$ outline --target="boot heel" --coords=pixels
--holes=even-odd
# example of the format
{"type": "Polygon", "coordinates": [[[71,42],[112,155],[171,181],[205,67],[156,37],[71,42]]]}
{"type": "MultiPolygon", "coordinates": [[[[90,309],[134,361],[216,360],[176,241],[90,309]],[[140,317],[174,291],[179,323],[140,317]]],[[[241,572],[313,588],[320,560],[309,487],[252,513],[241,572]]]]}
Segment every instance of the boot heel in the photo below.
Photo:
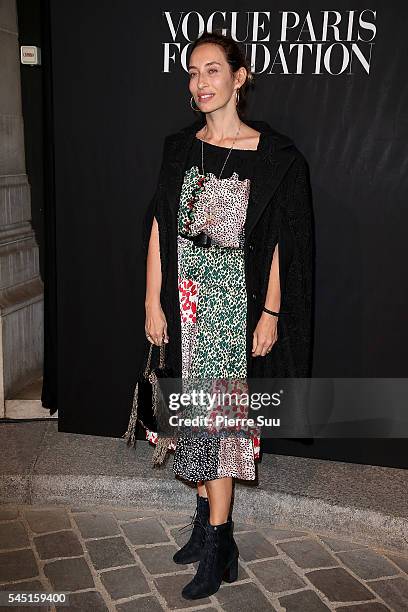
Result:
{"type": "Polygon", "coordinates": [[[223,580],[228,583],[231,583],[237,580],[238,574],[238,554],[233,560],[231,564],[226,570],[223,576],[223,580]]]}

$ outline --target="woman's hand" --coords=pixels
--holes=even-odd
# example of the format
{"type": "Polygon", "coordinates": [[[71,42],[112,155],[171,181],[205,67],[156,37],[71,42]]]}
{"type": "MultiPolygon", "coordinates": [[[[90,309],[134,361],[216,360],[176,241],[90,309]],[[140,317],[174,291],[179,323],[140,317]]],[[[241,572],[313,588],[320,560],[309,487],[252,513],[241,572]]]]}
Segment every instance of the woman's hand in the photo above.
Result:
{"type": "Polygon", "coordinates": [[[278,318],[263,311],[254,332],[253,336],[252,357],[263,356],[270,352],[278,337],[277,332],[277,324],[278,318]]]}
{"type": "Polygon", "coordinates": [[[170,342],[167,333],[167,323],[166,318],[160,303],[145,306],[146,313],[145,326],[145,332],[148,340],[158,346],[162,344],[163,338],[165,343],[170,342]]]}

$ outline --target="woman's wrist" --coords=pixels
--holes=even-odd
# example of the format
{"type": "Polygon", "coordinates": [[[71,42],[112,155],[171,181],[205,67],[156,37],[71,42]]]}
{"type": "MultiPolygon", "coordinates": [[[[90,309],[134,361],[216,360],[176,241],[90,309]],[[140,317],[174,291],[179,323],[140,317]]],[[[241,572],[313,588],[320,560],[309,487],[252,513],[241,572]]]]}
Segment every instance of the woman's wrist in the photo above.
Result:
{"type": "Polygon", "coordinates": [[[160,298],[158,297],[150,297],[145,299],[145,309],[147,310],[154,309],[162,307],[161,306],[160,298]]]}
{"type": "Polygon", "coordinates": [[[276,318],[280,316],[279,308],[275,308],[275,309],[264,306],[262,310],[264,310],[262,311],[268,315],[266,316],[269,316],[273,318],[276,318]]]}
{"type": "Polygon", "coordinates": [[[273,311],[279,312],[281,304],[281,297],[280,292],[279,292],[273,291],[275,292],[268,292],[265,296],[263,307],[264,305],[264,307],[273,311]]]}

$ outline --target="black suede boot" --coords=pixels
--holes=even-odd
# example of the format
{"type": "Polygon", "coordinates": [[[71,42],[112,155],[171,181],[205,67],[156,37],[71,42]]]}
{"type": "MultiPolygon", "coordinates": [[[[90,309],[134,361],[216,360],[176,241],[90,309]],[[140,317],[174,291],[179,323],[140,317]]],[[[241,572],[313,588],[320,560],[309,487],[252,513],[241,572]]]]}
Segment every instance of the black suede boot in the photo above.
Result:
{"type": "Polygon", "coordinates": [[[233,522],[230,517],[226,523],[212,526],[207,520],[205,545],[195,577],[182,589],[182,596],[186,599],[198,599],[207,597],[218,591],[222,581],[223,580],[230,583],[237,580],[238,572],[238,558],[239,554],[238,547],[233,537],[233,522]]]}
{"type": "Polygon", "coordinates": [[[206,531],[206,526],[209,515],[209,503],[208,498],[201,497],[197,492],[197,506],[194,514],[192,518],[193,528],[189,541],[179,550],[174,554],[173,559],[175,563],[184,564],[192,563],[200,560],[203,551],[206,531]]]}

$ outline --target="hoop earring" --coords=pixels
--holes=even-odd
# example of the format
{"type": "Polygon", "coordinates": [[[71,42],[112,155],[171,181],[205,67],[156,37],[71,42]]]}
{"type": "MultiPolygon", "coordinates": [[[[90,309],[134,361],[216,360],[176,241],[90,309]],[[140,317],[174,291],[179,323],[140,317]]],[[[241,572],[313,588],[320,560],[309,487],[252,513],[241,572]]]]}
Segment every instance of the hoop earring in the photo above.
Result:
{"type": "Polygon", "coordinates": [[[194,96],[191,96],[190,101],[190,107],[191,107],[193,111],[197,112],[197,111],[201,112],[199,108],[194,108],[192,104],[194,98],[192,97],[194,96]]]}
{"type": "Polygon", "coordinates": [[[240,89],[239,87],[236,91],[236,105],[238,105],[239,101],[240,94],[239,93],[239,89],[240,89]]]}

